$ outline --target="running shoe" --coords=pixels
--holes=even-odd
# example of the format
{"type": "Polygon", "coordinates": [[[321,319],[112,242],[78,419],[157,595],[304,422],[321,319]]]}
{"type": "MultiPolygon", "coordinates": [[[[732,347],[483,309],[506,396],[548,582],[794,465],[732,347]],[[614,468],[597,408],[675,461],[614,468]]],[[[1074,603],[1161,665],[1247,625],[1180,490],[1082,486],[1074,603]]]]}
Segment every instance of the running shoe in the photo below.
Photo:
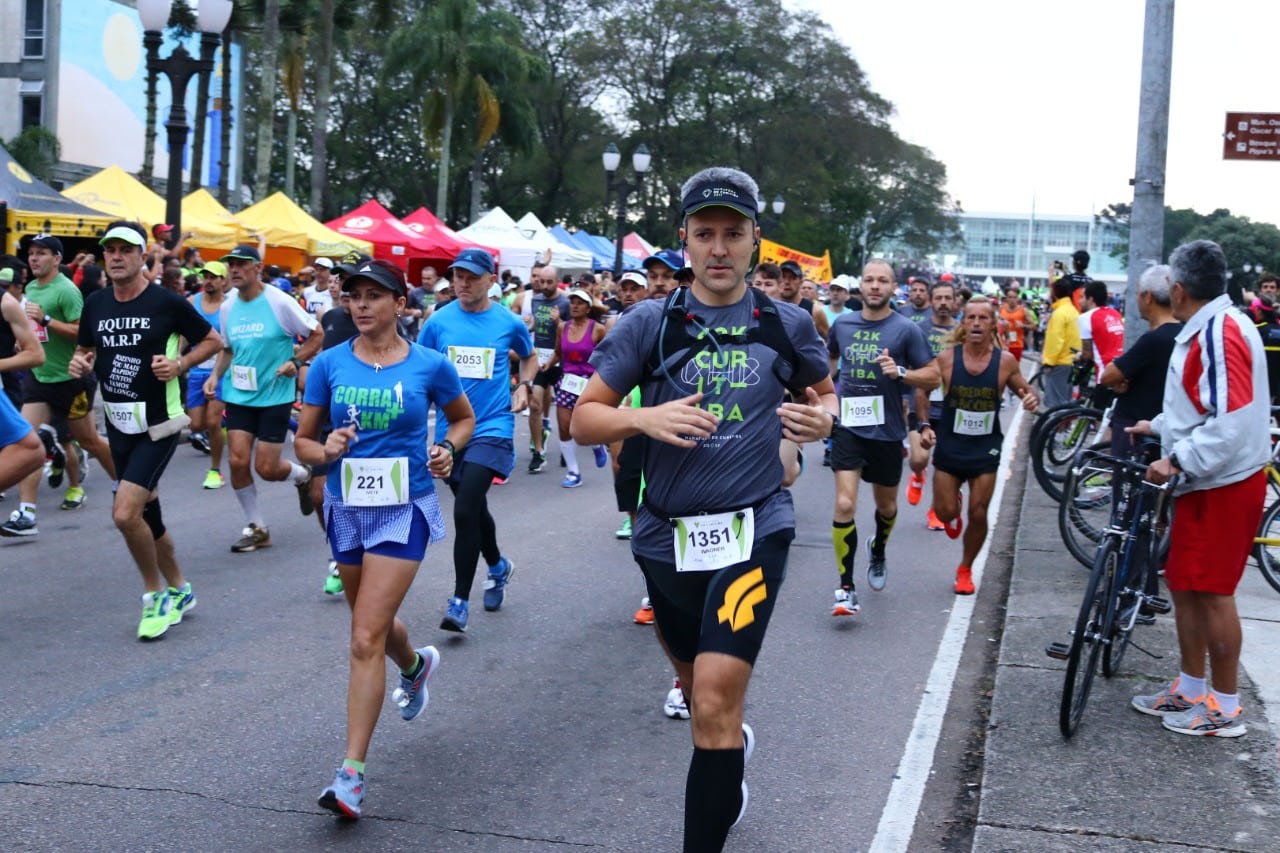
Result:
{"type": "Polygon", "coordinates": [[[39,534],[35,514],[16,510],[11,513],[7,522],[0,526],[0,536],[12,537],[31,536],[39,534]]]}
{"type": "Polygon", "coordinates": [[[856,615],[860,610],[857,594],[855,590],[842,588],[835,591],[835,601],[832,610],[832,616],[849,616],[856,615]]]}
{"type": "Polygon", "coordinates": [[[325,594],[331,596],[341,595],[344,590],[343,584],[339,574],[336,561],[330,559],[324,589],[325,594]]]}
{"type": "Polygon", "coordinates": [[[195,608],[197,604],[197,599],[189,581],[180,588],[168,587],[167,594],[169,601],[169,617],[170,623],[175,625],[181,623],[185,615],[195,608]]]}
{"type": "Polygon", "coordinates": [[[961,516],[959,514],[952,522],[943,524],[943,530],[950,539],[957,539],[962,535],[963,529],[963,521],[961,516]]]}
{"type": "Polygon", "coordinates": [[[1147,715],[1160,716],[1186,712],[1200,702],[1203,697],[1188,697],[1179,690],[1179,679],[1175,678],[1173,682],[1156,694],[1134,696],[1131,701],[1132,708],[1147,715]]]}
{"type": "Polygon", "coordinates": [[[137,633],[139,640],[155,640],[164,635],[171,623],[170,609],[171,601],[167,591],[148,592],[142,596],[143,610],[137,633]]]}
{"type": "Polygon", "coordinates": [[[454,597],[449,599],[447,611],[440,624],[440,629],[462,633],[466,631],[469,614],[469,601],[460,598],[454,597]]]}
{"type": "Polygon", "coordinates": [[[218,470],[210,469],[207,474],[201,487],[206,490],[212,490],[224,487],[224,479],[218,470]]]}
{"type": "Polygon", "coordinates": [[[90,473],[90,463],[88,453],[76,442],[72,442],[78,460],[80,473],[80,481],[82,487],[90,473]]]}
{"type": "Polygon", "coordinates": [[[87,497],[83,488],[78,486],[71,486],[65,492],[63,501],[59,507],[63,510],[74,510],[80,508],[87,497]]]}
{"type": "Polygon", "coordinates": [[[975,593],[976,588],[973,582],[971,567],[962,565],[956,569],[956,578],[954,588],[955,593],[959,595],[971,595],[975,593]]]}
{"type": "Polygon", "coordinates": [[[632,536],[632,521],[629,515],[624,518],[620,527],[615,533],[615,538],[621,540],[630,540],[632,536]]]}
{"type": "Polygon", "coordinates": [[[831,449],[829,439],[824,448],[822,463],[823,467],[831,467],[831,449]]]}
{"type": "Polygon", "coordinates": [[[211,447],[206,433],[202,432],[192,432],[189,437],[189,442],[192,447],[198,451],[206,455],[211,455],[211,447]]]}
{"type": "Polygon", "coordinates": [[[491,480],[492,485],[506,485],[509,481],[509,477],[504,477],[496,476],[491,480]]]}
{"type": "Polygon", "coordinates": [[[546,456],[541,452],[533,451],[527,470],[529,474],[536,474],[541,472],[546,469],[547,461],[546,456]]]}
{"type": "Polygon", "coordinates": [[[577,488],[581,486],[583,481],[581,475],[577,473],[568,473],[560,484],[562,488],[577,488]]]}
{"type": "Polygon", "coordinates": [[[636,624],[645,625],[649,625],[654,624],[655,618],[652,606],[649,597],[643,597],[640,606],[633,616],[633,620],[636,624]]]}
{"type": "Polygon", "coordinates": [[[925,481],[924,476],[913,473],[909,479],[907,490],[907,500],[910,505],[918,505],[922,497],[925,481]]]}
{"type": "Polygon", "coordinates": [[[606,449],[603,445],[597,444],[592,447],[596,468],[603,468],[608,462],[608,455],[606,449]]]}
{"type": "MultiPolygon", "coordinates": [[[[754,750],[755,739],[752,727],[744,722],[742,726],[744,747],[744,769],[749,762],[754,750]]],[[[732,827],[736,827],[741,821],[745,815],[749,799],[748,787],[745,778],[741,784],[742,802],[739,813],[732,827]]]]}
{"type": "Polygon", "coordinates": [[[312,514],[315,509],[310,492],[310,487],[313,477],[310,466],[304,465],[308,473],[307,479],[295,486],[297,490],[300,511],[303,516],[308,516],[312,514]]]}
{"type": "Polygon", "coordinates": [[[47,465],[47,476],[50,487],[56,488],[60,486],[62,481],[66,463],[65,454],[58,443],[56,432],[53,427],[47,424],[41,424],[37,431],[45,449],[47,465]]]}
{"type": "Polygon", "coordinates": [[[260,548],[270,547],[271,543],[268,528],[260,528],[255,524],[251,523],[242,530],[241,538],[236,541],[231,547],[231,551],[237,553],[245,553],[252,552],[260,548]]]}
{"type": "Polygon", "coordinates": [[[483,586],[484,593],[483,597],[484,609],[490,612],[499,611],[505,599],[505,589],[514,571],[514,564],[503,555],[496,567],[491,567],[483,586]]]}
{"type": "Polygon", "coordinates": [[[927,520],[926,524],[928,529],[932,531],[945,531],[945,526],[937,516],[934,510],[930,508],[927,513],[927,520]]]}
{"type": "Polygon", "coordinates": [[[413,721],[421,715],[430,700],[426,684],[440,664],[440,656],[438,650],[432,645],[416,650],[420,660],[420,665],[415,675],[411,678],[401,674],[399,687],[394,691],[392,697],[399,707],[402,720],[413,721]]]}
{"type": "Polygon", "coordinates": [[[690,719],[690,714],[686,700],[678,678],[673,680],[673,687],[668,693],[664,705],[664,714],[669,718],[673,719],[686,720],[690,719]]]}
{"type": "Polygon", "coordinates": [[[883,555],[877,557],[872,546],[872,539],[867,539],[866,544],[869,560],[867,575],[868,585],[874,591],[879,592],[884,590],[887,582],[887,569],[886,560],[883,555]]]}
{"type": "Polygon", "coordinates": [[[548,441],[552,433],[549,418],[543,418],[542,423],[542,442],[545,450],[548,441]]]}
{"type": "Polygon", "coordinates": [[[1247,729],[1242,721],[1243,709],[1238,707],[1233,714],[1227,715],[1222,710],[1213,694],[1209,692],[1197,703],[1186,711],[1165,715],[1161,723],[1165,729],[1186,735],[1233,738],[1246,734],[1247,729]]]}
{"type": "Polygon", "coordinates": [[[340,816],[353,820],[360,819],[361,809],[365,794],[364,775],[351,768],[339,767],[336,772],[333,784],[324,790],[318,799],[318,805],[340,816]]]}

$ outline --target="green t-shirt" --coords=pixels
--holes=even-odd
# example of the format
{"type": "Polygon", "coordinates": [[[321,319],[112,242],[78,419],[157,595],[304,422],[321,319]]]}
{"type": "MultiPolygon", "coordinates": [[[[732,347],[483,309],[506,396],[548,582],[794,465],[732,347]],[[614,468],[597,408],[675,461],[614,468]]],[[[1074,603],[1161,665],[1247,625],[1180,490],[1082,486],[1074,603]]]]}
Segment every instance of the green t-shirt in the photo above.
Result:
{"type": "MultiPolygon", "coordinates": [[[[46,285],[33,280],[26,285],[25,299],[38,305],[54,320],[64,322],[79,322],[84,301],[81,292],[71,280],[64,275],[59,274],[46,285]]],[[[37,324],[34,331],[45,351],[45,363],[32,369],[32,375],[38,382],[51,383],[70,380],[68,366],[76,347],[75,339],[62,337],[51,330],[37,324]]]]}

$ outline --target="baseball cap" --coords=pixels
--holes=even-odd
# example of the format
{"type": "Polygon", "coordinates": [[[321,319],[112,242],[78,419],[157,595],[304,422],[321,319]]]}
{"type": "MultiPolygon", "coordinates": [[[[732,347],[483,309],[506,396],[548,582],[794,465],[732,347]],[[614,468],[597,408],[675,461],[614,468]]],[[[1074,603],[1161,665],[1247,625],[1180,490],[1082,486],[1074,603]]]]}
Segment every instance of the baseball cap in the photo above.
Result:
{"type": "Polygon", "coordinates": [[[789,272],[800,278],[804,278],[803,269],[799,263],[793,260],[786,260],[780,266],[781,272],[785,273],[789,272]]]}
{"type": "Polygon", "coordinates": [[[30,240],[29,246],[37,246],[48,249],[59,255],[63,255],[63,246],[60,240],[51,234],[45,233],[40,233],[30,240]]]}
{"type": "Polygon", "coordinates": [[[332,259],[325,257],[319,257],[314,262],[314,266],[319,267],[324,267],[331,270],[335,267],[334,261],[332,259]]]}
{"type": "Polygon", "coordinates": [[[106,232],[99,241],[99,245],[105,245],[108,240],[120,240],[135,246],[144,246],[146,243],[146,238],[136,230],[127,226],[117,225],[106,232]]]}
{"type": "Polygon", "coordinates": [[[521,285],[515,280],[512,280],[507,282],[503,288],[504,291],[508,291],[520,289],[521,285]]]}
{"type": "Polygon", "coordinates": [[[257,247],[247,244],[239,244],[232,251],[222,257],[220,260],[225,263],[228,259],[247,260],[257,262],[261,262],[262,259],[257,247]]]}
{"type": "Polygon", "coordinates": [[[602,307],[594,298],[590,292],[583,288],[575,288],[567,292],[567,297],[571,299],[578,298],[586,302],[591,309],[598,309],[602,307]]]}
{"type": "Polygon", "coordinates": [[[201,270],[201,273],[208,273],[216,277],[226,277],[226,268],[225,264],[219,261],[208,261],[201,270]]]}
{"type": "Polygon", "coordinates": [[[692,282],[694,279],[694,274],[692,268],[684,265],[682,268],[676,271],[675,278],[677,282],[692,282]]]}
{"type": "Polygon", "coordinates": [[[665,249],[647,257],[643,260],[642,265],[647,271],[653,263],[662,263],[674,271],[680,270],[684,265],[684,260],[681,252],[673,249],[665,249]]]}
{"type": "Polygon", "coordinates": [[[939,277],[938,282],[945,282],[949,283],[954,282],[954,276],[948,272],[943,272],[939,277]]]}
{"type": "Polygon", "coordinates": [[[344,292],[352,290],[356,282],[362,280],[368,280],[390,291],[397,296],[406,296],[406,288],[403,275],[390,264],[371,261],[367,261],[360,264],[344,279],[341,288],[344,292]]]}
{"type": "Polygon", "coordinates": [[[682,199],[682,216],[686,217],[708,207],[719,206],[727,207],[753,220],[757,217],[757,200],[748,194],[741,193],[738,189],[723,181],[713,180],[704,180],[692,186],[682,199]]]}
{"type": "Polygon", "coordinates": [[[460,252],[449,267],[463,269],[477,275],[493,274],[494,270],[494,262],[492,257],[487,251],[477,248],[468,248],[460,252]]]}
{"type": "Polygon", "coordinates": [[[438,280],[433,289],[433,293],[440,293],[450,288],[451,282],[447,279],[442,279],[438,280]]]}
{"type": "Polygon", "coordinates": [[[12,282],[14,279],[14,273],[12,268],[6,267],[0,269],[0,281],[7,282],[12,282]]]}
{"type": "Polygon", "coordinates": [[[847,276],[842,274],[832,279],[828,284],[828,288],[833,288],[838,287],[847,291],[850,290],[850,284],[847,276]]]}
{"type": "Polygon", "coordinates": [[[153,228],[153,233],[157,234],[167,232],[174,230],[173,224],[161,223],[155,225],[153,228]]]}
{"type": "Polygon", "coordinates": [[[647,289],[647,278],[643,275],[634,271],[630,271],[623,274],[619,280],[619,284],[626,282],[638,285],[643,288],[647,289]]]}

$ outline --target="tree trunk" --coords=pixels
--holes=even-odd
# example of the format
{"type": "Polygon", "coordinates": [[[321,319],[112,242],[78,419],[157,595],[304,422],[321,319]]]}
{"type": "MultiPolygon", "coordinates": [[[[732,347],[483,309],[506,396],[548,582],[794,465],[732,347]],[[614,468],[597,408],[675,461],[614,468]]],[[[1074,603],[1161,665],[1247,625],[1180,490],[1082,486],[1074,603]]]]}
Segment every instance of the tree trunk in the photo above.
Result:
{"type": "Polygon", "coordinates": [[[454,112],[454,101],[451,93],[445,93],[445,112],[442,133],[438,180],[437,185],[436,216],[448,224],[447,211],[448,187],[454,112]]]}
{"type": "Polygon", "coordinates": [[[279,0],[266,0],[263,18],[262,45],[257,123],[254,197],[257,202],[266,197],[269,186],[274,124],[274,104],[278,83],[278,71],[280,40],[279,21],[279,0]]]}
{"type": "Polygon", "coordinates": [[[229,27],[223,34],[221,50],[222,54],[222,78],[220,110],[220,147],[218,188],[220,202],[225,208],[230,203],[230,166],[232,138],[231,72],[232,66],[232,31],[229,27]]]}
{"type": "Polygon", "coordinates": [[[332,85],[333,51],[333,22],[336,0],[322,0],[316,30],[315,97],[312,136],[312,155],[310,212],[322,220],[329,218],[324,199],[327,186],[327,137],[332,85]]]}
{"type": "Polygon", "coordinates": [[[287,133],[285,167],[285,185],[284,189],[285,195],[292,199],[295,197],[295,158],[294,154],[297,140],[297,110],[290,109],[287,116],[287,133]]]}
{"type": "Polygon", "coordinates": [[[482,171],[484,160],[484,150],[481,148],[476,151],[471,169],[469,223],[474,223],[478,219],[481,202],[482,171]]]}
{"type": "MultiPolygon", "coordinates": [[[[192,144],[192,153],[189,170],[190,174],[188,192],[194,192],[203,186],[203,165],[207,128],[208,106],[211,79],[213,71],[212,66],[209,71],[199,73],[197,79],[196,111],[192,144]]],[[[218,37],[202,33],[200,53],[201,59],[212,62],[217,48],[215,42],[218,37]]]]}

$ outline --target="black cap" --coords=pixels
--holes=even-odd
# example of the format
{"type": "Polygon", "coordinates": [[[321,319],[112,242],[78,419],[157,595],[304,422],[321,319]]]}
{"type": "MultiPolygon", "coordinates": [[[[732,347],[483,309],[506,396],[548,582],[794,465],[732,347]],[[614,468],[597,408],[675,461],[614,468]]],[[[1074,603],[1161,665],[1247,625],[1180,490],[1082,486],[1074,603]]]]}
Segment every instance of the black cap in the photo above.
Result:
{"type": "Polygon", "coordinates": [[[682,216],[686,217],[707,207],[718,206],[727,207],[755,221],[757,214],[757,200],[747,194],[743,194],[736,188],[722,181],[704,181],[692,186],[682,199],[682,216]]]}
{"type": "Polygon", "coordinates": [[[225,255],[220,260],[225,263],[228,259],[247,260],[260,263],[262,259],[257,247],[249,244],[239,244],[232,251],[225,255]]]}
{"type": "Polygon", "coordinates": [[[780,266],[780,270],[784,273],[789,272],[800,278],[804,278],[803,268],[801,267],[799,263],[793,260],[786,260],[780,266]]]}
{"type": "Polygon", "coordinates": [[[59,238],[51,234],[45,233],[40,233],[30,240],[29,246],[37,246],[48,249],[59,255],[63,255],[63,246],[59,238]]]}
{"type": "Polygon", "coordinates": [[[351,273],[346,276],[341,285],[341,291],[347,292],[353,289],[357,281],[368,280],[392,292],[398,296],[406,296],[406,287],[403,275],[393,266],[385,262],[367,261],[356,266],[351,273]]]}

